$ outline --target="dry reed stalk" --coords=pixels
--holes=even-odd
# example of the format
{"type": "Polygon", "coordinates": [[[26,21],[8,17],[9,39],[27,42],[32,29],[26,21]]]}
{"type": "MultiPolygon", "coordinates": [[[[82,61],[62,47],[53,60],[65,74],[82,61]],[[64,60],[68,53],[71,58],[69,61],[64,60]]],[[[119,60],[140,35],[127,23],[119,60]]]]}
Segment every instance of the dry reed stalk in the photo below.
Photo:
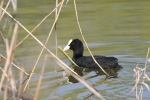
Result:
{"type": "Polygon", "coordinates": [[[140,69],[138,69],[138,65],[137,64],[136,69],[135,67],[133,71],[135,72],[136,77],[135,84],[131,91],[130,91],[128,95],[135,90],[140,80],[141,74],[140,73],[140,69]]]}
{"type": "Polygon", "coordinates": [[[57,57],[53,54],[50,55],[52,56],[51,59],[53,59],[55,62],[56,63],[67,72],[67,73],[71,75],[80,82],[94,94],[100,99],[103,100],[105,100],[95,88],[90,84],[86,81],[80,76],[75,72],[68,66],[57,57]]]}
{"type": "Polygon", "coordinates": [[[79,67],[68,55],[64,52],[60,46],[58,46],[59,50],[72,62],[75,66],[79,67]]]}
{"type": "Polygon", "coordinates": [[[10,87],[12,91],[12,96],[13,100],[17,99],[16,98],[16,95],[15,97],[17,90],[14,77],[13,78],[12,66],[10,65],[8,69],[8,72],[7,73],[9,77],[10,81],[9,80],[10,84],[10,87]]]}
{"type": "MultiPolygon", "coordinates": [[[[53,12],[62,4],[62,1],[56,6],[57,7],[53,9],[49,14],[44,17],[41,21],[31,32],[31,33],[41,25],[53,12]]],[[[25,40],[31,35],[29,34],[23,38],[15,47],[15,49],[25,40]]],[[[19,22],[17,20],[12,17],[6,10],[1,7],[3,6],[0,6],[0,7],[3,11],[4,12],[6,13],[6,11],[8,15],[10,15],[10,16],[14,21],[19,22]]],[[[26,31],[25,27],[24,28],[26,31]]],[[[22,26],[22,28],[23,28],[23,27],[22,26]]]]}
{"type": "Polygon", "coordinates": [[[48,55],[46,55],[44,59],[44,62],[42,67],[41,74],[39,78],[39,79],[36,91],[34,98],[34,100],[38,100],[38,96],[39,94],[40,88],[42,81],[43,76],[46,64],[47,58],[48,60],[48,55]]]}
{"type": "MultiPolygon", "coordinates": [[[[57,7],[52,10],[49,14],[44,17],[41,21],[31,32],[31,33],[35,31],[35,29],[37,29],[49,16],[60,6],[62,2],[60,2],[57,6],[57,7]]],[[[31,35],[29,34],[27,35],[17,44],[15,48],[16,48],[25,40],[31,35]]]]}
{"type": "Polygon", "coordinates": [[[146,74],[146,70],[148,61],[148,57],[150,49],[150,47],[149,47],[147,52],[146,59],[145,63],[144,74],[146,74]]]}
{"type": "Polygon", "coordinates": [[[66,3],[66,5],[69,1],[70,0],[67,0],[66,3]]]}
{"type": "MultiPolygon", "coordinates": [[[[26,75],[30,75],[28,73],[24,71],[19,67],[13,63],[11,64],[14,66],[21,71],[23,71],[26,75]]],[[[2,61],[7,59],[7,58],[0,54],[0,55],[3,59],[0,60],[1,63],[2,61]]],[[[3,40],[5,44],[5,39],[1,31],[0,32],[1,36],[3,39],[3,40]]]]}
{"type": "MultiPolygon", "coordinates": [[[[14,48],[16,43],[18,30],[18,24],[16,23],[15,25],[13,34],[10,46],[9,48],[8,40],[4,38],[2,33],[0,30],[0,33],[3,39],[5,44],[6,44],[6,51],[7,57],[6,62],[4,67],[4,71],[2,68],[0,68],[3,72],[1,79],[3,81],[0,81],[0,91],[3,90],[4,92],[4,100],[8,100],[7,98],[7,94],[13,95],[13,100],[17,100],[15,99],[19,100],[21,99],[22,100],[33,100],[30,96],[23,94],[20,95],[21,98],[18,97],[18,99],[16,97],[19,91],[17,92],[16,86],[15,85],[15,81],[13,77],[12,66],[13,57],[14,53],[14,48]],[[10,81],[11,88],[10,86],[9,88],[7,84],[6,86],[6,83],[4,84],[3,85],[5,77],[7,78],[6,80],[8,84],[8,81],[10,81]],[[7,71],[7,75],[6,73],[7,71]]],[[[13,4],[15,7],[16,1],[16,0],[12,0],[10,1],[15,4],[13,4]]],[[[8,3],[7,4],[8,6],[8,3]]]]}
{"type": "MultiPolygon", "coordinates": [[[[16,23],[15,28],[14,28],[14,33],[12,37],[12,40],[11,40],[11,45],[10,45],[10,48],[8,44],[8,41],[7,40],[5,41],[6,42],[7,59],[6,59],[6,62],[4,67],[4,72],[5,74],[2,74],[2,76],[1,76],[1,81],[0,81],[0,90],[2,88],[2,84],[3,84],[5,78],[5,74],[6,74],[9,67],[11,65],[12,62],[11,62],[12,61],[12,57],[14,56],[12,54],[13,53],[13,49],[16,42],[17,32],[16,32],[18,28],[18,24],[16,23]]],[[[1,91],[1,90],[0,91],[1,91]]]]}
{"type": "MultiPolygon", "coordinates": [[[[9,86],[7,85],[5,86],[5,88],[3,84],[2,89],[4,89],[4,99],[2,100],[7,100],[8,91],[7,87],[9,86]]],[[[8,84],[8,80],[6,80],[5,84],[7,84],[8,84]]]]}
{"type": "Polygon", "coordinates": [[[2,38],[5,44],[5,39],[0,29],[0,33],[2,38]]]}
{"type": "MultiPolygon", "coordinates": [[[[21,93],[22,81],[23,77],[23,73],[24,72],[20,71],[19,78],[18,88],[17,95],[16,99],[19,100],[20,98],[21,93]]],[[[21,68],[23,70],[24,70],[22,66],[21,68]]]]}
{"type": "Polygon", "coordinates": [[[13,99],[15,100],[16,99],[15,94],[16,90],[17,91],[15,83],[13,76],[12,69],[12,64],[11,64],[13,61],[14,53],[13,49],[15,46],[17,38],[18,30],[18,24],[16,23],[15,25],[13,34],[12,39],[10,46],[11,47],[7,47],[6,49],[8,52],[6,53],[10,52],[10,59],[9,57],[10,61],[9,62],[7,74],[8,74],[10,81],[9,80],[12,90],[13,90],[12,95],[13,99]]]}
{"type": "Polygon", "coordinates": [[[12,5],[14,13],[16,14],[17,10],[17,0],[11,0],[12,5]]]}
{"type": "Polygon", "coordinates": [[[135,73],[136,79],[135,80],[135,84],[131,90],[128,94],[128,96],[133,92],[135,91],[136,93],[136,99],[138,100],[142,100],[142,99],[143,95],[142,97],[143,91],[143,86],[145,86],[148,90],[149,92],[150,90],[149,85],[146,83],[145,82],[146,80],[150,81],[150,77],[146,74],[146,70],[148,66],[148,61],[149,55],[148,57],[150,49],[149,47],[148,49],[146,57],[145,66],[143,69],[141,68],[137,65],[136,68],[133,69],[133,70],[135,73]],[[138,89],[139,84],[140,85],[141,86],[139,91],[138,89]]]}
{"type": "MultiPolygon", "coordinates": [[[[13,67],[14,66],[18,69],[23,72],[28,76],[29,74],[16,65],[17,64],[12,63],[13,67]]],[[[6,58],[2,55],[0,54],[1,57],[6,60],[8,58],[6,58]]]]}
{"type": "MultiPolygon", "coordinates": [[[[53,9],[49,14],[44,17],[41,21],[31,32],[31,33],[35,31],[34,30],[38,28],[51,14],[61,5],[61,1],[56,7],[56,8],[53,9]]],[[[14,49],[15,49],[25,40],[31,35],[29,34],[23,38],[15,47],[14,49]]],[[[3,39],[4,39],[1,31],[0,32],[3,39]]],[[[3,58],[2,60],[4,60],[3,58]]],[[[28,75],[28,74],[27,73],[27,75],[28,75]]]]}
{"type": "MultiPolygon", "coordinates": [[[[2,91],[6,92],[6,94],[12,95],[13,91],[10,87],[7,86],[9,85],[3,85],[2,87],[2,91]]],[[[29,95],[25,94],[20,94],[19,96],[19,100],[33,100],[33,97],[29,95]]],[[[5,96],[6,99],[3,100],[8,100],[6,96],[8,95],[5,96]]],[[[14,93],[17,94],[17,91],[14,93]]],[[[16,98],[14,99],[15,100],[16,100],[16,98]]],[[[17,97],[17,95],[15,96],[17,97]]]]}
{"type": "Polygon", "coordinates": [[[78,17],[77,9],[75,0],[74,0],[74,4],[76,17],[78,26],[83,40],[84,40],[84,42],[89,52],[92,57],[92,58],[94,61],[99,67],[103,72],[103,74],[104,72],[106,76],[109,76],[105,70],[100,66],[93,56],[93,55],[90,50],[86,41],[83,35],[80,25],[78,17]]]}
{"type": "Polygon", "coordinates": [[[1,9],[10,17],[17,23],[19,23],[17,24],[21,26],[19,27],[22,27],[26,32],[32,36],[32,38],[33,38],[42,46],[49,52],[50,52],[49,49],[46,48],[43,43],[39,40],[28,30],[17,20],[14,18],[13,17],[12,15],[11,15],[0,6],[1,9]]]}
{"type": "Polygon", "coordinates": [[[3,72],[5,71],[3,69],[1,66],[0,69],[6,78],[9,80],[9,78],[7,74],[3,72]]]}
{"type": "MultiPolygon", "coordinates": [[[[4,0],[1,0],[0,5],[1,6],[3,7],[4,3],[4,0]]],[[[2,14],[2,10],[0,10],[0,17],[2,14]]]]}
{"type": "MultiPolygon", "coordinates": [[[[6,11],[8,7],[11,1],[12,0],[9,0],[5,8],[6,11]]],[[[5,13],[4,10],[0,17],[0,22],[3,17],[5,13]]],[[[2,2],[3,2],[3,1],[2,0],[2,2]]],[[[2,5],[1,4],[1,6],[2,6],[2,5]]]]}
{"type": "Polygon", "coordinates": [[[17,91],[15,84],[14,78],[12,77],[13,75],[11,67],[12,66],[11,62],[12,64],[13,55],[13,51],[16,41],[17,35],[18,25],[16,24],[14,29],[14,33],[12,38],[10,47],[9,47],[7,38],[6,40],[6,45],[7,57],[8,55],[4,69],[5,68],[6,70],[6,65],[7,63],[8,67],[6,71],[2,74],[2,76],[5,75],[3,76],[7,75],[8,78],[8,82],[9,80],[10,82],[11,87],[7,87],[9,86],[5,84],[7,83],[3,84],[2,80],[1,82],[3,85],[2,84],[0,92],[2,89],[4,92],[4,100],[8,99],[7,98],[7,94],[12,95],[13,95],[13,100],[16,100],[16,97],[18,96],[19,100],[20,100],[20,98],[23,100],[33,100],[33,97],[32,97],[28,95],[19,93],[21,94],[19,95],[17,95],[19,92],[20,91],[17,91]],[[7,70],[7,74],[6,73],[7,70]]]}
{"type": "Polygon", "coordinates": [[[64,0],[62,0],[62,2],[59,9],[58,14],[56,17],[54,22],[49,33],[45,43],[36,61],[30,75],[28,80],[27,81],[27,82],[23,90],[24,93],[26,89],[32,76],[35,69],[37,65],[37,63],[38,63],[41,56],[44,50],[47,43],[48,42],[52,32],[54,28],[55,24],[56,23],[60,13],[62,7],[64,2],[64,0]]]}
{"type": "Polygon", "coordinates": [[[92,94],[82,100],[90,100],[90,97],[91,99],[94,94],[92,92],[92,94]]]}
{"type": "MultiPolygon", "coordinates": [[[[55,42],[56,48],[56,57],[58,54],[58,48],[57,50],[58,45],[57,34],[57,21],[55,24],[55,38],[56,44],[55,42]]],[[[58,12],[56,7],[55,13],[55,20],[57,17],[58,12]]],[[[58,3],[58,0],[56,0],[56,6],[57,8],[58,3]]]]}

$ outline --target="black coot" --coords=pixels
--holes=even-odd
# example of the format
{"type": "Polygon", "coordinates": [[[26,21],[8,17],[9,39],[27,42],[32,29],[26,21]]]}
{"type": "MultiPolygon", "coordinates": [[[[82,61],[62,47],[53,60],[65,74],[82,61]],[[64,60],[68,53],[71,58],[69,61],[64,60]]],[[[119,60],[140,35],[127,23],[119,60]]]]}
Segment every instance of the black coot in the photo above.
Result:
{"type": "MultiPolygon", "coordinates": [[[[68,42],[67,46],[62,50],[65,51],[69,49],[73,50],[73,58],[72,58],[73,60],[78,66],[86,68],[99,68],[95,62],[93,60],[91,56],[83,56],[84,49],[83,44],[79,39],[72,39],[68,42]]],[[[96,59],[96,60],[101,66],[102,67],[106,69],[109,68],[122,68],[118,63],[118,59],[114,57],[109,57],[97,55],[93,57],[96,59]]]]}

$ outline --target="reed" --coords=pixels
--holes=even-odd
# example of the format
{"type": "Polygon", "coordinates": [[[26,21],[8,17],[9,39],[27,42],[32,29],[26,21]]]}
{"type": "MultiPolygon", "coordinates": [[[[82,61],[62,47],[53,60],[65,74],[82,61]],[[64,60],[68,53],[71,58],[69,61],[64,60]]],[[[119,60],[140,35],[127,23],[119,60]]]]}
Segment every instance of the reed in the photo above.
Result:
{"type": "Polygon", "coordinates": [[[51,29],[48,36],[44,45],[42,43],[43,46],[41,51],[39,55],[33,68],[28,80],[27,81],[27,82],[23,91],[24,93],[30,80],[32,76],[32,74],[34,71],[37,65],[37,63],[38,63],[41,56],[44,50],[46,45],[48,42],[52,32],[57,21],[59,14],[61,10],[61,8],[63,4],[64,0],[62,0],[62,3],[59,10],[57,17],[56,17],[51,29]]]}
{"type": "MultiPolygon", "coordinates": [[[[7,10],[7,9],[10,4],[11,0],[9,0],[7,3],[6,7],[3,9],[7,10]]],[[[4,10],[1,14],[0,18],[0,22],[1,21],[5,13],[4,10]]],[[[4,2],[4,0],[2,0],[1,3],[1,8],[3,6],[4,2]]]]}
{"type": "MultiPolygon", "coordinates": [[[[6,63],[4,67],[4,73],[6,74],[10,65],[11,65],[13,54],[12,55],[13,51],[13,48],[15,44],[16,40],[15,42],[16,38],[16,33],[17,33],[16,31],[14,35],[13,35],[10,47],[9,48],[8,41],[9,40],[4,41],[6,42],[6,46],[7,56],[6,63]]],[[[5,76],[6,75],[2,74],[0,84],[0,90],[1,88],[5,78],[5,76]]],[[[17,23],[15,28],[14,31],[18,30],[16,28],[18,28],[18,27],[17,23]]]]}
{"type": "MultiPolygon", "coordinates": [[[[5,100],[9,97],[15,100],[21,100],[19,99],[26,100],[38,100],[40,93],[40,88],[42,84],[42,81],[46,64],[50,58],[50,60],[52,60],[64,70],[69,74],[71,75],[84,85],[87,89],[88,89],[93,93],[88,97],[84,99],[89,99],[90,97],[94,95],[98,97],[99,99],[104,100],[106,99],[98,92],[98,90],[81,77],[68,66],[57,56],[58,54],[57,47],[59,48],[60,51],[75,65],[79,67],[78,65],[74,63],[70,57],[64,52],[62,51],[61,47],[58,47],[58,41],[57,36],[58,35],[57,30],[57,21],[61,12],[62,8],[64,4],[64,0],[62,0],[59,2],[56,0],[56,5],[54,9],[42,19],[41,20],[35,27],[35,28],[30,31],[20,22],[11,15],[8,10],[7,10],[11,3],[13,10],[14,14],[16,14],[17,10],[17,4],[16,0],[8,0],[5,7],[4,6],[4,0],[1,0],[0,5],[0,21],[4,19],[5,14],[15,21],[12,23],[16,26],[14,28],[12,24],[10,27],[13,27],[13,33],[10,44],[8,39],[6,39],[3,33],[3,30],[0,30],[0,34],[6,46],[6,56],[5,56],[1,54],[0,55],[2,58],[0,62],[1,62],[5,61],[5,65],[2,69],[1,65],[0,67],[2,74],[0,80],[0,91],[4,91],[4,100],[5,100]],[[37,41],[36,42],[42,47],[42,48],[34,65],[32,69],[30,74],[26,72],[22,65],[21,67],[20,67],[13,63],[14,58],[14,53],[15,49],[19,47],[21,43],[23,43],[30,36],[37,41]],[[25,93],[28,85],[39,61],[44,50],[48,51],[48,55],[45,56],[42,68],[41,67],[41,72],[39,80],[37,84],[37,88],[34,96],[29,95],[25,93]],[[54,13],[55,13],[55,18],[53,23],[46,40],[43,44],[33,33],[49,16],[54,13]],[[55,54],[46,47],[46,44],[50,41],[49,39],[51,36],[53,30],[55,30],[56,51],[55,54]],[[18,27],[20,27],[24,29],[27,33],[27,34],[21,41],[16,44],[18,31],[18,27]],[[12,69],[13,65],[14,66],[19,70],[19,82],[20,83],[16,84],[13,70],[12,69]],[[27,79],[23,81],[23,79],[25,75],[29,77],[27,79]],[[7,96],[11,94],[11,97],[7,96]],[[22,86],[25,85],[24,87],[22,86]]],[[[147,75],[146,70],[148,66],[148,62],[150,62],[149,57],[149,53],[150,49],[149,47],[147,54],[144,68],[141,68],[137,65],[135,69],[134,67],[135,77],[135,84],[131,90],[128,95],[135,91],[136,93],[136,99],[138,100],[142,100],[142,95],[144,86],[150,91],[148,83],[146,83],[146,80],[150,81],[150,77],[147,75]],[[140,86],[140,89],[137,87],[140,86]]],[[[82,38],[90,54],[95,62],[105,74],[107,76],[109,76],[97,62],[94,58],[92,53],[89,48],[83,34],[82,29],[80,25],[78,13],[76,3],[76,1],[74,0],[74,4],[75,14],[77,22],[80,32],[82,38]]],[[[68,4],[69,0],[67,0],[66,4],[67,2],[68,4]]],[[[9,30],[12,32],[12,29],[9,30]]]]}
{"type": "Polygon", "coordinates": [[[38,83],[36,92],[34,98],[36,100],[38,100],[38,96],[40,91],[40,87],[41,85],[44,72],[46,64],[48,57],[48,55],[46,55],[44,59],[44,62],[42,68],[40,77],[38,83]]]}
{"type": "Polygon", "coordinates": [[[98,63],[95,59],[92,53],[89,48],[87,43],[83,35],[83,33],[81,29],[81,27],[79,21],[77,10],[76,4],[76,0],[74,0],[74,5],[75,11],[77,22],[80,32],[82,39],[83,39],[86,46],[91,56],[94,61],[99,67],[103,72],[103,74],[104,72],[107,77],[110,75],[108,74],[107,73],[98,63]]]}
{"type": "MultiPolygon", "coordinates": [[[[54,10],[43,19],[30,33],[29,29],[28,31],[25,26],[24,26],[9,13],[8,13],[6,9],[3,9],[0,5],[1,10],[2,8],[3,13],[7,14],[8,16],[14,20],[17,24],[18,25],[24,29],[29,34],[20,42],[16,46],[12,46],[14,47],[10,50],[15,50],[15,48],[19,46],[29,35],[31,36],[43,47],[33,68],[30,74],[28,79],[27,80],[26,84],[23,90],[23,92],[25,92],[27,85],[28,85],[34,71],[38,62],[39,62],[39,60],[44,49],[45,49],[54,57],[51,59],[57,59],[57,62],[61,63],[66,66],[66,68],[72,71],[74,77],[79,77],[78,81],[79,80],[81,81],[82,79],[82,83],[86,85],[85,86],[88,88],[92,88],[90,90],[100,98],[104,100],[101,96],[96,90],[95,88],[88,84],[87,83],[87,82],[78,75],[66,65],[56,56],[46,47],[47,42],[48,42],[52,32],[54,28],[55,26],[56,28],[56,23],[58,19],[60,13],[64,2],[64,0],[63,0],[58,4],[56,4],[56,8],[54,8],[54,10]],[[55,20],[52,27],[50,31],[47,39],[45,43],[44,44],[33,35],[32,32],[41,25],[42,22],[55,11],[59,6],[58,12],[57,12],[55,20]]],[[[37,100],[38,98],[38,96],[40,89],[39,90],[42,80],[42,76],[44,72],[44,66],[41,73],[41,75],[40,80],[39,80],[36,93],[34,99],[37,100]]],[[[15,89],[16,92],[13,92],[13,99],[15,99],[16,98],[15,95],[16,94],[17,90],[15,89]]],[[[19,90],[18,95],[21,95],[20,89],[21,83],[19,83],[19,90]]],[[[5,57],[1,56],[4,58],[6,58],[6,60],[7,60],[9,56],[7,54],[7,57],[5,57]]],[[[20,77],[22,78],[22,74],[24,73],[20,73],[20,77]]],[[[7,88],[5,89],[9,91],[10,90],[12,90],[8,88],[7,88]]],[[[56,41],[56,47],[57,45],[57,39],[56,41]]],[[[13,85],[15,85],[13,81],[12,80],[13,85]]],[[[4,74],[3,75],[4,78],[4,75],[6,76],[8,76],[4,74]]],[[[3,37],[3,34],[0,35],[3,37]]],[[[18,96],[17,96],[18,99],[20,97],[18,96]]],[[[21,71],[24,72],[24,71],[25,70],[21,71]]],[[[56,54],[57,56],[57,51],[56,54]]],[[[12,89],[13,90],[14,90],[14,88],[12,89]]],[[[5,73],[5,69],[4,72],[5,73]]],[[[57,35],[56,36],[57,38],[57,35]]],[[[7,95],[7,92],[6,93],[7,95]]]]}
{"type": "Polygon", "coordinates": [[[53,54],[51,54],[52,57],[50,58],[54,60],[56,64],[57,64],[62,68],[69,74],[73,76],[75,78],[80,82],[87,88],[95,95],[100,99],[103,100],[105,100],[95,88],[80,76],[75,72],[68,66],[57,57],[53,54]]]}
{"type": "Polygon", "coordinates": [[[149,90],[147,91],[150,91],[150,88],[147,82],[146,81],[150,82],[148,81],[150,81],[150,77],[148,76],[146,72],[148,71],[146,71],[149,65],[148,64],[149,61],[150,63],[149,59],[150,59],[148,55],[149,55],[150,49],[150,48],[148,48],[147,55],[146,54],[146,59],[144,68],[141,68],[137,63],[137,65],[133,70],[135,74],[134,77],[135,75],[135,81],[134,79],[135,83],[133,87],[129,93],[128,92],[128,96],[133,92],[135,91],[136,95],[137,96],[135,96],[137,100],[142,100],[143,96],[143,87],[145,87],[149,90]]]}
{"type": "Polygon", "coordinates": [[[72,62],[75,66],[79,67],[68,55],[64,52],[60,46],[58,46],[59,50],[72,62]]]}
{"type": "Polygon", "coordinates": [[[14,57],[14,52],[13,50],[15,46],[17,38],[18,28],[18,24],[15,24],[14,30],[10,46],[9,45],[8,39],[6,39],[3,37],[5,41],[6,48],[7,54],[6,62],[4,68],[0,67],[0,69],[1,69],[3,73],[1,77],[0,86],[0,91],[4,91],[4,100],[5,100],[9,97],[9,98],[13,98],[15,100],[23,99],[24,100],[33,100],[33,97],[29,95],[25,94],[22,94],[20,88],[21,88],[21,84],[23,76],[23,72],[25,72],[21,67],[20,70],[20,74],[21,72],[20,77],[20,84],[18,84],[18,88],[19,87],[17,91],[17,86],[15,82],[14,75],[13,71],[12,73],[12,68],[13,62],[12,64],[14,57]],[[9,95],[8,97],[8,94],[12,96],[10,97],[9,95]]]}
{"type": "MultiPolygon", "coordinates": [[[[10,98],[12,98],[14,100],[21,100],[19,99],[26,100],[33,100],[33,97],[29,95],[25,94],[22,94],[21,89],[21,87],[23,75],[24,72],[27,76],[29,74],[23,70],[24,69],[19,67],[13,63],[14,57],[14,49],[16,44],[18,33],[18,27],[19,27],[17,23],[12,23],[10,26],[10,31],[12,31],[13,28],[13,33],[11,40],[9,45],[9,41],[8,39],[4,37],[3,33],[0,29],[0,33],[6,47],[6,51],[7,57],[4,57],[1,53],[0,55],[3,59],[0,62],[4,61],[5,59],[6,61],[4,67],[1,67],[0,65],[0,68],[2,72],[2,74],[0,80],[0,91],[4,91],[4,97],[3,95],[4,100],[6,100],[10,98]],[[18,90],[17,88],[17,84],[15,82],[14,72],[12,70],[12,66],[14,66],[18,69],[20,70],[20,84],[18,84],[18,90]],[[14,25],[14,29],[13,27],[12,29],[12,25],[14,25]]],[[[4,9],[4,10],[2,10],[3,4],[5,3],[4,0],[2,0],[1,3],[0,8],[1,6],[2,9],[0,9],[1,10],[0,21],[1,21],[5,13],[4,11],[5,9],[5,12],[10,5],[11,3],[13,6],[13,11],[16,12],[17,8],[16,0],[8,0],[8,1],[5,8],[4,9]]]]}
{"type": "MultiPolygon", "coordinates": [[[[58,55],[58,51],[57,47],[58,45],[57,32],[57,21],[55,24],[55,39],[56,45],[55,43],[56,47],[55,45],[56,49],[56,57],[58,55]]],[[[57,6],[58,4],[58,0],[56,0],[56,4],[55,17],[56,21],[57,20],[58,12],[57,6]]]]}

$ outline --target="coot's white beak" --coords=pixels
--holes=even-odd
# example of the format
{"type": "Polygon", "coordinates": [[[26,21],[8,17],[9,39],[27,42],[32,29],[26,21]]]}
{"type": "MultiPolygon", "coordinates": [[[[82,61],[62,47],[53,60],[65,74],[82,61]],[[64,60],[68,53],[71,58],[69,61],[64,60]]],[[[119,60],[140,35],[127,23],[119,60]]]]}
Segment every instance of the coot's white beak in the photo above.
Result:
{"type": "Polygon", "coordinates": [[[68,50],[69,48],[70,50],[70,46],[69,46],[72,41],[72,39],[70,40],[69,41],[67,45],[63,50],[64,51],[68,50]]]}
{"type": "Polygon", "coordinates": [[[68,46],[64,46],[66,47],[62,50],[65,51],[69,49],[71,47],[67,45],[68,46]]]}

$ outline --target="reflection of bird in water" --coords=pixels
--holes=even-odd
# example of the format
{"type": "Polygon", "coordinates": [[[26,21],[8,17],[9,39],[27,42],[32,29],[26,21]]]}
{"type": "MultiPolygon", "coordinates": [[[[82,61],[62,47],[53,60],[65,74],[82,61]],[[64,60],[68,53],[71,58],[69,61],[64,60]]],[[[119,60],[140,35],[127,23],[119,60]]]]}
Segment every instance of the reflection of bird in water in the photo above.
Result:
{"type": "MultiPolygon", "coordinates": [[[[83,76],[84,76],[89,73],[91,72],[95,72],[95,75],[94,76],[90,76],[89,78],[93,78],[101,75],[106,75],[103,73],[104,72],[99,69],[91,69],[85,68],[73,67],[75,72],[82,77],[83,76]]],[[[110,76],[106,78],[119,78],[117,77],[118,75],[118,71],[119,71],[123,68],[114,68],[110,69],[104,69],[109,75],[110,76]]],[[[78,83],[78,80],[77,80],[73,77],[71,76],[72,75],[68,76],[68,81],[74,83],[78,83]]]]}
{"type": "MultiPolygon", "coordinates": [[[[82,77],[83,75],[83,68],[75,67],[74,66],[74,71],[80,76],[82,77]]],[[[77,81],[73,76],[70,75],[68,78],[68,81],[74,83],[78,83],[78,79],[77,81]]]]}

